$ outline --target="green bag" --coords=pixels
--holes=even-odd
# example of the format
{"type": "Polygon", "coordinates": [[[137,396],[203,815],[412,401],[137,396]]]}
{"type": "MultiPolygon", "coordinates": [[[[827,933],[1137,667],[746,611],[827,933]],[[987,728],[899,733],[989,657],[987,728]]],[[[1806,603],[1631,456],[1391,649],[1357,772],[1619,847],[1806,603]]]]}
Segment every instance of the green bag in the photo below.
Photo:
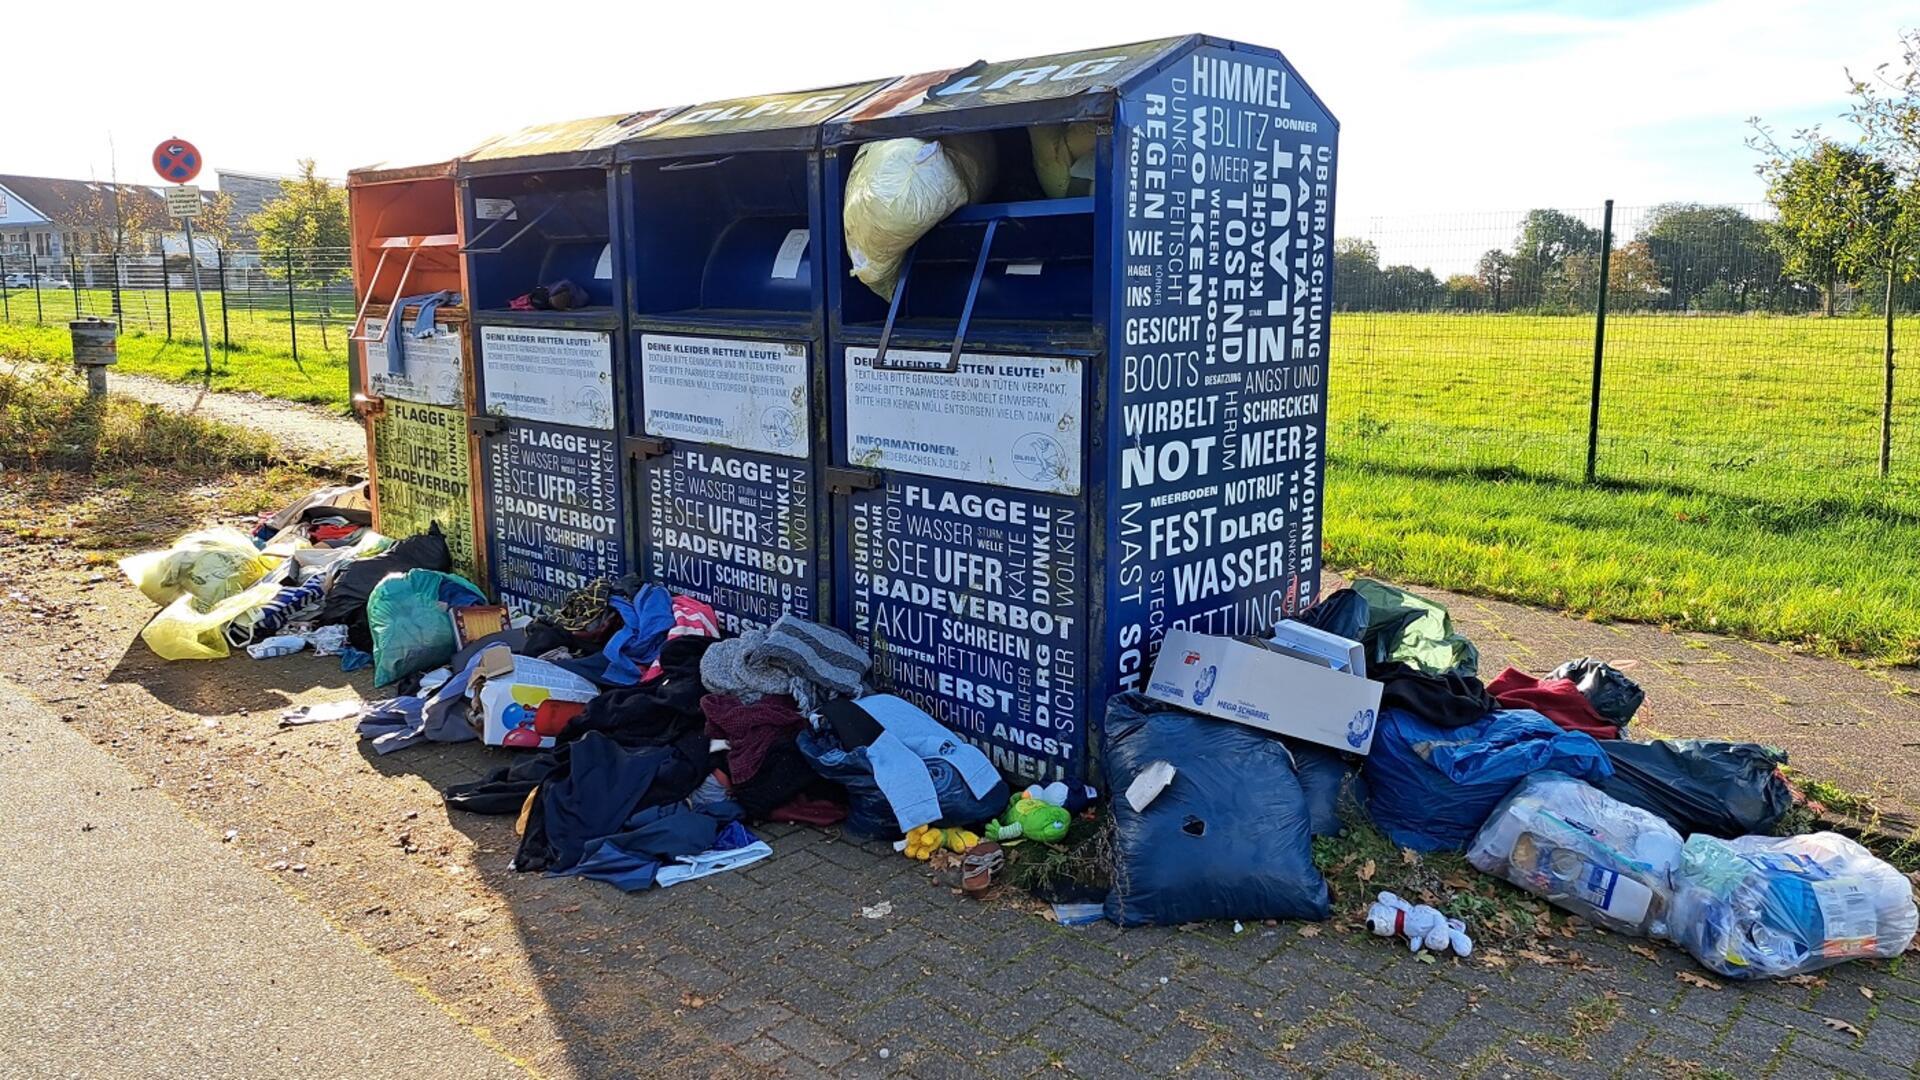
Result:
{"type": "Polygon", "coordinates": [[[479,590],[460,576],[416,567],[402,574],[391,574],[376,584],[368,599],[367,610],[374,660],[374,685],[383,686],[415,673],[427,671],[449,662],[457,648],[451,608],[486,603],[479,590]]]}

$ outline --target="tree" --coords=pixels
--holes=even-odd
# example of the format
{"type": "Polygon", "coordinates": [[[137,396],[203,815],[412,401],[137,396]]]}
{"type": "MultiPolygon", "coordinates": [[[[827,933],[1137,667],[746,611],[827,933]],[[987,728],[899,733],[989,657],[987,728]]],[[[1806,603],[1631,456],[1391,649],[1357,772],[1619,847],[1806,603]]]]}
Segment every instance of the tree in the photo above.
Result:
{"type": "Polygon", "coordinates": [[[1841,273],[1842,253],[1848,244],[1851,230],[1847,202],[1863,184],[1871,184],[1872,159],[1860,149],[1818,139],[1802,154],[1781,152],[1770,131],[1756,122],[1757,135],[1749,140],[1750,147],[1773,152],[1760,171],[1768,180],[1767,198],[1779,213],[1779,227],[1772,233],[1787,270],[1821,288],[1825,316],[1834,316],[1836,286],[1841,273]]]}
{"type": "Polygon", "coordinates": [[[1769,180],[1769,190],[1803,195],[1794,205],[1806,218],[1802,227],[1815,238],[1832,237],[1835,272],[1881,283],[1885,335],[1880,472],[1889,473],[1895,372],[1895,315],[1898,284],[1920,278],[1920,29],[1901,34],[1901,65],[1881,64],[1869,79],[1848,75],[1852,103],[1846,115],[1859,131],[1857,158],[1837,156],[1817,127],[1800,131],[1784,147],[1757,118],[1752,122],[1758,135],[1752,143],[1764,156],[1758,171],[1769,180]],[[1804,194],[1793,185],[1825,183],[1804,194]]]}
{"type": "Polygon", "coordinates": [[[1644,310],[1656,306],[1663,287],[1659,268],[1652,256],[1645,241],[1636,241],[1617,248],[1611,254],[1608,274],[1609,306],[1622,311],[1644,310]]]}
{"type": "Polygon", "coordinates": [[[1503,250],[1493,249],[1484,254],[1476,265],[1477,274],[1487,296],[1489,306],[1494,311],[1505,311],[1511,300],[1515,278],[1514,258],[1503,250]]]}
{"type": "Polygon", "coordinates": [[[1579,310],[1589,306],[1597,284],[1597,253],[1601,242],[1599,231],[1561,210],[1533,209],[1523,219],[1513,251],[1515,285],[1512,306],[1567,311],[1579,310]],[[1584,276],[1584,288],[1567,280],[1569,270],[1584,276]],[[1591,264],[1569,266],[1582,255],[1592,257],[1591,264]]]}
{"type": "Polygon", "coordinates": [[[1677,310],[1696,309],[1702,296],[1717,283],[1727,287],[1715,295],[1724,297],[1731,310],[1746,311],[1777,289],[1780,278],[1780,258],[1762,225],[1737,207],[1671,202],[1655,207],[1639,238],[1648,248],[1677,310]]]}
{"type": "Polygon", "coordinates": [[[1377,290],[1380,272],[1378,248],[1372,241],[1349,237],[1336,239],[1334,247],[1334,296],[1336,307],[1344,311],[1370,310],[1377,307],[1377,290]]]}
{"type": "Polygon", "coordinates": [[[1396,265],[1385,268],[1380,274],[1379,299],[1375,306],[1376,310],[1399,311],[1423,311],[1431,309],[1438,299],[1441,289],[1439,281],[1430,270],[1406,265],[1396,265]]]}
{"type": "Polygon", "coordinates": [[[347,260],[340,258],[340,250],[352,244],[345,191],[317,175],[313,159],[302,159],[299,176],[281,181],[281,196],[265,204],[261,211],[249,218],[248,227],[258,238],[266,273],[321,292],[321,338],[325,347],[330,308],[325,289],[347,278],[347,260]]]}
{"type": "Polygon", "coordinates": [[[1456,274],[1449,277],[1443,285],[1443,303],[1446,309],[1456,311],[1476,311],[1485,309],[1488,305],[1488,293],[1480,277],[1470,274],[1456,274]]]}

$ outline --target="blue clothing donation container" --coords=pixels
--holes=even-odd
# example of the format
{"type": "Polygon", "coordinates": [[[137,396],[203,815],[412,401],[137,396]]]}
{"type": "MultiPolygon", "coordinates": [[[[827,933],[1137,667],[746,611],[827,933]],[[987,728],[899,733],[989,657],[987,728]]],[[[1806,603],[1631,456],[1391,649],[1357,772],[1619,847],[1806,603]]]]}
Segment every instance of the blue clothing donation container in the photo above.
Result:
{"type": "Polygon", "coordinates": [[[477,358],[477,413],[471,421],[479,440],[481,494],[491,582],[501,603],[524,613],[537,614],[595,578],[628,570],[629,539],[619,453],[622,260],[611,171],[612,144],[648,117],[642,114],[542,126],[492,140],[461,159],[458,169],[466,235],[464,250],[477,358]]]}
{"type": "Polygon", "coordinates": [[[1212,634],[1258,633],[1313,601],[1318,591],[1337,121],[1278,52],[1199,36],[968,67],[904,79],[838,116],[824,129],[825,249],[832,399],[837,621],[874,652],[876,680],[984,748],[1003,771],[1029,781],[1087,776],[1088,730],[1112,692],[1141,688],[1164,633],[1177,626],[1212,634]],[[856,151],[873,140],[985,134],[996,148],[998,181],[982,200],[957,210],[917,242],[889,299],[851,278],[841,212],[856,151]],[[1052,198],[1036,178],[1035,146],[1083,145],[1066,190],[1052,198]]]}
{"type": "Polygon", "coordinates": [[[631,435],[625,441],[639,521],[640,562],[649,579],[713,605],[722,628],[731,633],[768,624],[785,612],[816,621],[831,617],[827,604],[826,501],[821,478],[828,442],[824,277],[819,133],[822,123],[885,84],[874,82],[715,102],[674,111],[628,134],[615,150],[625,225],[631,435]]]}

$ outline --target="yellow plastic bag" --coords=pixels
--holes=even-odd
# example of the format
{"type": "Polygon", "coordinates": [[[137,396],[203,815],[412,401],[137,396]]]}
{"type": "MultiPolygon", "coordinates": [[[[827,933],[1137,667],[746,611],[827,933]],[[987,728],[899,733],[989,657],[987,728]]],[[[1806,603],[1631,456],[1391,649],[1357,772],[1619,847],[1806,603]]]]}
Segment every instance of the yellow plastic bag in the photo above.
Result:
{"type": "Polygon", "coordinates": [[[253,585],[278,564],[278,559],[261,554],[247,535],[234,528],[217,528],[188,533],[166,550],[139,553],[121,560],[119,566],[131,581],[154,603],[167,605],[186,595],[207,605],[221,601],[253,585]]]}
{"type": "Polygon", "coordinates": [[[242,614],[264,605],[274,597],[282,586],[277,581],[264,580],[206,606],[189,594],[180,595],[154,617],[141,632],[141,637],[155,654],[166,660],[225,658],[231,653],[224,632],[227,625],[242,614]]]}
{"type": "Polygon", "coordinates": [[[1097,129],[1090,121],[1064,124],[1041,124],[1029,128],[1036,175],[1045,194],[1051,198],[1090,194],[1093,186],[1094,155],[1097,145],[1097,129]]]}
{"type": "Polygon", "coordinates": [[[843,212],[844,235],[853,275],[883,298],[891,299],[905,253],[926,233],[961,206],[982,200],[992,187],[997,169],[996,147],[989,135],[973,133],[952,135],[933,141],[905,138],[875,141],[859,147],[847,180],[843,212]]]}

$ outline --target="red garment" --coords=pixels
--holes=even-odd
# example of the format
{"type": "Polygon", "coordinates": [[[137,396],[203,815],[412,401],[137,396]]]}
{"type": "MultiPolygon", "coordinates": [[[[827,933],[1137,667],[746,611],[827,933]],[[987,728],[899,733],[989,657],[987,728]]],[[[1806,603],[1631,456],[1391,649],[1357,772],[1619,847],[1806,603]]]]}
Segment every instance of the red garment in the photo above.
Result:
{"type": "Polygon", "coordinates": [[[819,827],[828,827],[839,823],[847,817],[847,806],[828,800],[798,796],[769,813],[769,821],[803,824],[819,827]]]}
{"type": "Polygon", "coordinates": [[[534,718],[534,731],[541,736],[559,738],[573,719],[585,713],[586,703],[548,699],[537,706],[534,718]]]}
{"type": "Polygon", "coordinates": [[[700,699],[700,708],[706,719],[706,732],[711,737],[728,741],[727,759],[728,771],[734,784],[742,784],[752,779],[762,765],[769,750],[776,744],[792,738],[806,723],[794,699],[786,695],[767,695],[751,703],[743,703],[731,694],[709,694],[700,699]]]}
{"type": "Polygon", "coordinates": [[[1620,728],[1599,714],[1571,679],[1539,679],[1509,666],[1485,686],[1487,690],[1503,708],[1530,709],[1540,713],[1565,730],[1584,732],[1598,739],[1618,739],[1621,734],[1620,728]]]}

